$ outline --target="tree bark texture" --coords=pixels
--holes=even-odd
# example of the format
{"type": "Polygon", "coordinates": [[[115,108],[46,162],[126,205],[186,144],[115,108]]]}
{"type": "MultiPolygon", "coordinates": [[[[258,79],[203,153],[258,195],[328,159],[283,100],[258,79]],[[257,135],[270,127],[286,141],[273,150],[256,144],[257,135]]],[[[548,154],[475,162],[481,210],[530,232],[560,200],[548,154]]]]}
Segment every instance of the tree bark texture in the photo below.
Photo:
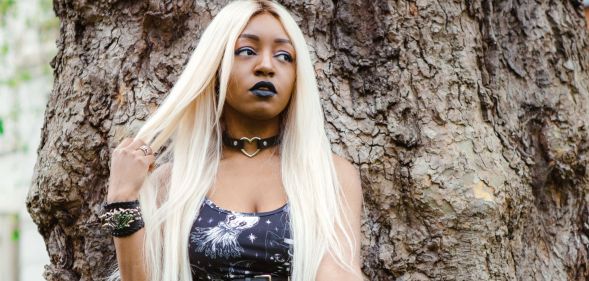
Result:
{"type": "MultiPolygon", "coordinates": [[[[488,0],[446,1],[286,0],[280,2],[292,11],[307,37],[316,66],[329,134],[335,152],[351,160],[360,168],[367,211],[363,220],[363,270],[369,280],[587,280],[589,276],[588,136],[589,106],[589,41],[579,1],[494,1],[488,0]]],[[[115,261],[112,242],[107,232],[101,229],[97,217],[105,197],[110,153],[120,140],[134,132],[169,92],[206,26],[228,1],[196,1],[54,0],[54,9],[61,21],[58,53],[52,62],[56,80],[47,108],[34,179],[27,203],[30,212],[46,242],[51,261],[44,274],[47,280],[98,280],[115,261]]]]}

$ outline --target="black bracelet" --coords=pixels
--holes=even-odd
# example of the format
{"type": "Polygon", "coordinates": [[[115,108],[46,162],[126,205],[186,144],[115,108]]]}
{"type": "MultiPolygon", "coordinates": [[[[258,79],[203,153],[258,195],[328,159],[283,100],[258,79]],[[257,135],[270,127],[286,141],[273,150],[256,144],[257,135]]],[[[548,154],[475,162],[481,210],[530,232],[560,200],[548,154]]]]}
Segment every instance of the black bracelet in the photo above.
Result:
{"type": "Polygon", "coordinates": [[[100,216],[104,222],[103,226],[107,227],[111,229],[111,234],[116,237],[124,237],[133,234],[145,226],[141,215],[141,211],[139,201],[135,200],[136,201],[116,202],[104,205],[105,213],[100,216]]]}
{"type": "Polygon", "coordinates": [[[111,235],[115,237],[124,237],[129,236],[140,230],[140,229],[144,227],[144,223],[142,219],[132,222],[130,226],[125,228],[118,229],[114,229],[111,231],[111,235]]]}
{"type": "Polygon", "coordinates": [[[104,208],[106,211],[110,211],[114,209],[120,208],[125,209],[135,208],[140,206],[138,199],[133,201],[115,202],[109,204],[105,204],[104,207],[104,208]]]}

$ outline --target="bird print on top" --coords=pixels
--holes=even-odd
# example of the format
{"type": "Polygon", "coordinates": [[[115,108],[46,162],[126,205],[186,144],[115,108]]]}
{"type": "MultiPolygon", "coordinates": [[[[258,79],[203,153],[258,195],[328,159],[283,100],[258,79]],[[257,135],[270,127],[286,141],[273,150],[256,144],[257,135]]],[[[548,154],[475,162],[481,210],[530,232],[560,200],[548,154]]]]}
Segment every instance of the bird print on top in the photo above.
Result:
{"type": "Polygon", "coordinates": [[[237,242],[237,237],[243,230],[248,229],[254,226],[258,223],[259,219],[258,217],[243,216],[237,213],[232,213],[234,214],[227,215],[224,221],[220,221],[215,227],[198,227],[196,232],[191,233],[191,242],[197,245],[196,250],[204,253],[212,258],[221,257],[227,258],[230,257],[239,257],[243,249],[237,242]]]}
{"type": "Polygon", "coordinates": [[[189,256],[192,272],[192,279],[196,281],[203,280],[229,280],[237,278],[247,278],[262,274],[268,274],[273,277],[284,278],[290,276],[293,256],[293,242],[291,234],[288,203],[278,209],[266,212],[250,213],[233,212],[219,207],[206,198],[194,220],[189,237],[189,256]]]}

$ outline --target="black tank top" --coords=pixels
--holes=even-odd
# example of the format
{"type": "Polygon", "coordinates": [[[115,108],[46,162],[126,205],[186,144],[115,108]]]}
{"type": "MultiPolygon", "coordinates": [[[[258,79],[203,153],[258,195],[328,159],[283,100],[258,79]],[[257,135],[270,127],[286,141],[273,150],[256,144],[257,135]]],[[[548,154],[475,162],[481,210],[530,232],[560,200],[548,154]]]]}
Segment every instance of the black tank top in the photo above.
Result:
{"type": "Polygon", "coordinates": [[[192,226],[189,238],[189,256],[192,272],[193,280],[225,280],[233,278],[244,278],[262,274],[269,274],[275,277],[285,278],[291,275],[291,266],[293,251],[291,236],[288,204],[273,211],[254,213],[235,212],[220,208],[211,201],[206,198],[192,226]]]}

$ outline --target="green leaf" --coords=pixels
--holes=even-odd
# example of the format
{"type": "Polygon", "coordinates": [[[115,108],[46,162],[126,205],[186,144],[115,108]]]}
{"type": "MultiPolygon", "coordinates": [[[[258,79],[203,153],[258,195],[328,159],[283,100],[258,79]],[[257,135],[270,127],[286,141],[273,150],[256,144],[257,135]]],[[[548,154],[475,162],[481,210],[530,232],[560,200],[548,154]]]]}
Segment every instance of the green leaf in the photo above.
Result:
{"type": "Polygon", "coordinates": [[[22,81],[30,81],[32,79],[32,75],[31,75],[30,71],[25,69],[26,70],[21,71],[20,74],[19,80],[22,81]]]}
{"type": "Polygon", "coordinates": [[[17,87],[19,83],[18,79],[17,79],[13,77],[9,78],[6,82],[6,83],[9,87],[13,89],[17,87]]]}
{"type": "Polygon", "coordinates": [[[20,230],[18,229],[14,229],[13,233],[12,234],[12,241],[18,241],[20,238],[20,230]]]}
{"type": "Polygon", "coordinates": [[[4,128],[3,119],[0,118],[0,136],[3,135],[4,131],[4,128]]]}

